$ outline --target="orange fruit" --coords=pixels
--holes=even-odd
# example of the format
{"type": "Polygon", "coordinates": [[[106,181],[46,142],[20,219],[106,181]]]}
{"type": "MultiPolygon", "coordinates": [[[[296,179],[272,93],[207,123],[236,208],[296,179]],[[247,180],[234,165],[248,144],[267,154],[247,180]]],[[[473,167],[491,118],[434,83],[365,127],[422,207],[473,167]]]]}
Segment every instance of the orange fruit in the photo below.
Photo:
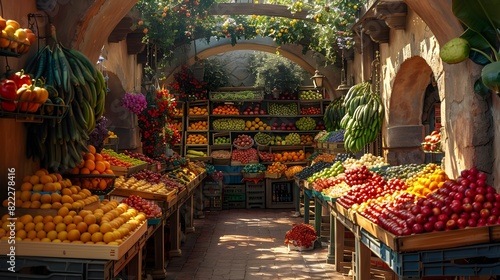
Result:
{"type": "Polygon", "coordinates": [[[67,195],[63,195],[61,199],[61,201],[63,204],[66,203],[72,203],[74,202],[73,198],[70,197],[72,196],[67,195]]]}
{"type": "Polygon", "coordinates": [[[60,209],[62,206],[63,205],[59,202],[53,202],[52,204],[52,208],[55,209],[60,209]]]}
{"type": "Polygon", "coordinates": [[[37,231],[37,233],[36,237],[40,239],[42,239],[46,237],[46,232],[43,230],[39,230],[41,231],[37,231]]]}
{"type": "Polygon", "coordinates": [[[54,230],[55,230],[55,226],[56,227],[54,223],[52,222],[47,222],[49,223],[45,223],[44,226],[44,231],[47,232],[54,230]]]}
{"type": "Polygon", "coordinates": [[[71,223],[67,225],[66,230],[67,231],[69,232],[70,230],[77,229],[77,225],[73,223],[71,223]]]}
{"type": "Polygon", "coordinates": [[[74,210],[70,210],[68,214],[69,215],[73,216],[73,217],[77,215],[77,212],[74,210]]]}
{"type": "Polygon", "coordinates": [[[62,241],[66,240],[67,238],[67,236],[68,232],[66,231],[62,231],[58,233],[57,238],[58,239],[62,241]]]}
{"type": "Polygon", "coordinates": [[[90,174],[90,170],[88,168],[84,167],[82,168],[81,168],[79,173],[82,174],[90,174]]]}
{"type": "Polygon", "coordinates": [[[80,241],[81,241],[85,243],[91,241],[91,237],[92,235],[88,232],[85,232],[81,233],[80,237],[80,241]]]}
{"type": "Polygon", "coordinates": [[[32,239],[36,238],[37,234],[37,231],[33,230],[31,230],[27,232],[27,236],[26,237],[30,239],[32,239]]]}
{"type": "Polygon", "coordinates": [[[101,161],[105,164],[106,169],[110,169],[111,167],[110,163],[109,162],[104,160],[105,161],[101,161]]]}
{"type": "Polygon", "coordinates": [[[30,201],[31,199],[31,191],[22,191],[20,197],[20,198],[23,202],[30,201]]]}
{"type": "Polygon", "coordinates": [[[92,224],[88,226],[87,231],[92,234],[96,232],[100,232],[100,226],[97,224],[92,224]]]}
{"type": "Polygon", "coordinates": [[[29,223],[25,223],[24,228],[24,230],[28,232],[35,229],[35,223],[31,222],[27,222],[29,223]]]}
{"type": "Polygon", "coordinates": [[[24,223],[25,224],[29,223],[33,221],[33,219],[32,215],[28,214],[26,214],[22,216],[17,220],[24,223]]]}
{"type": "Polygon", "coordinates": [[[67,226],[66,224],[61,222],[61,223],[56,224],[55,231],[57,232],[61,232],[66,230],[67,226]]]}
{"type": "Polygon", "coordinates": [[[84,222],[83,221],[78,223],[77,222],[77,227],[76,229],[80,231],[80,233],[86,232],[88,228],[88,225],[84,222]]]}
{"type": "Polygon", "coordinates": [[[21,208],[30,208],[31,206],[31,201],[26,201],[22,203],[21,208]]]}
{"type": "Polygon", "coordinates": [[[64,195],[71,195],[73,194],[70,188],[64,188],[61,190],[61,194],[64,195]]]}
{"type": "Polygon", "coordinates": [[[86,161],[88,160],[95,161],[95,158],[94,154],[88,153],[86,155],[85,153],[84,160],[86,161]]]}
{"type": "Polygon", "coordinates": [[[87,148],[89,151],[89,153],[94,154],[96,154],[96,148],[92,145],[88,145],[87,148]]]}
{"type": "Polygon", "coordinates": [[[29,182],[24,182],[21,186],[21,188],[20,186],[21,191],[31,191],[33,187],[33,186],[34,185],[29,182]]]}
{"type": "Polygon", "coordinates": [[[59,193],[55,193],[55,192],[51,194],[51,201],[54,202],[60,202],[62,197],[59,193]]]}
{"type": "Polygon", "coordinates": [[[100,225],[100,232],[104,234],[112,231],[113,230],[112,226],[108,223],[104,223],[100,225]]]}
{"type": "Polygon", "coordinates": [[[100,153],[96,153],[95,156],[95,161],[103,161],[103,157],[100,153]]]}
{"type": "Polygon", "coordinates": [[[52,242],[52,240],[57,239],[58,234],[59,233],[54,230],[50,230],[52,231],[47,232],[47,238],[49,238],[52,242]]]}
{"type": "Polygon", "coordinates": [[[86,160],[84,165],[89,171],[93,171],[95,168],[95,162],[92,160],[86,160]]]}
{"type": "Polygon", "coordinates": [[[63,217],[63,222],[67,225],[71,224],[73,221],[73,216],[69,215],[67,215],[63,217]]]}
{"type": "Polygon", "coordinates": [[[84,216],[84,222],[88,225],[96,224],[97,220],[94,214],[88,214],[84,216]]]}
{"type": "Polygon", "coordinates": [[[49,175],[41,175],[43,176],[39,177],[40,178],[40,182],[43,184],[51,183],[53,182],[53,178],[49,175]]]}
{"type": "Polygon", "coordinates": [[[96,232],[92,234],[91,239],[94,243],[101,242],[102,242],[103,238],[103,234],[100,232],[96,232]]]}
{"type": "Polygon", "coordinates": [[[67,239],[67,240],[72,241],[80,240],[81,233],[77,229],[73,229],[69,231],[68,230],[67,239]]]}
{"type": "Polygon", "coordinates": [[[116,239],[114,234],[112,233],[114,232],[106,232],[103,236],[103,241],[106,243],[112,242],[116,239]]]}
{"type": "Polygon", "coordinates": [[[36,223],[34,224],[41,222],[43,222],[44,217],[40,215],[37,215],[33,217],[33,223],[36,223]]]}
{"type": "Polygon", "coordinates": [[[74,215],[73,218],[73,223],[77,224],[81,222],[83,222],[83,217],[82,217],[79,215],[74,215]]]}
{"type": "Polygon", "coordinates": [[[96,161],[95,164],[95,170],[100,171],[98,172],[103,173],[105,170],[106,172],[106,166],[103,161],[96,161]]]}
{"type": "Polygon", "coordinates": [[[40,183],[40,177],[36,175],[32,175],[29,180],[29,182],[33,184],[34,185],[40,183]]]}
{"type": "Polygon", "coordinates": [[[41,194],[40,201],[40,202],[45,203],[51,203],[52,199],[52,198],[51,194],[43,194],[42,196],[41,194]]]}

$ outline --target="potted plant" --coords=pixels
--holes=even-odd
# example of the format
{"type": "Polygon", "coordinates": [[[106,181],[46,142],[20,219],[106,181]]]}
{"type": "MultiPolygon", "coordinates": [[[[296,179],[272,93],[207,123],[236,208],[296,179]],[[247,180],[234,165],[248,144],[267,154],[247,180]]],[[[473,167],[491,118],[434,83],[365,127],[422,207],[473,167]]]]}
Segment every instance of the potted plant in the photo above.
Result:
{"type": "Polygon", "coordinates": [[[313,226],[308,224],[301,223],[299,224],[293,224],[291,229],[286,232],[284,244],[288,246],[289,251],[292,250],[296,250],[300,251],[307,250],[312,250],[314,247],[314,243],[317,238],[316,231],[313,226]]]}

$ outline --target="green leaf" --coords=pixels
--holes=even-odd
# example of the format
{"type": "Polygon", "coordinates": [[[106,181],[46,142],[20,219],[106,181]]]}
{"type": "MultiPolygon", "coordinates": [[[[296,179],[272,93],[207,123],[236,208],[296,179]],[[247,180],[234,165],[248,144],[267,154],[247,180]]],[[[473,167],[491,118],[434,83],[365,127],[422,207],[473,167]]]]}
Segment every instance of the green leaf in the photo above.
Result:
{"type": "Polygon", "coordinates": [[[497,16],[500,14],[500,6],[497,1],[489,0],[453,0],[452,7],[453,12],[460,21],[470,29],[483,35],[485,39],[493,45],[498,41],[498,37],[497,30],[500,26],[500,17],[497,16]]]}

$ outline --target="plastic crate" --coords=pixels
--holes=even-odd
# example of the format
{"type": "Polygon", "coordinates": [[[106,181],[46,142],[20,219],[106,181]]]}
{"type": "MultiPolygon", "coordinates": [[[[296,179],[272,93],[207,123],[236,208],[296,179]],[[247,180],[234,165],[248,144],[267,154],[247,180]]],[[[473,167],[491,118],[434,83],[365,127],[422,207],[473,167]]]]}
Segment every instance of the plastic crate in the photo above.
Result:
{"type": "Polygon", "coordinates": [[[16,271],[37,267],[43,267],[47,274],[42,276],[39,272],[35,275],[27,274],[14,274],[8,270],[10,266],[7,262],[8,259],[5,255],[0,258],[0,279],[77,279],[95,280],[112,279],[114,274],[113,261],[99,260],[77,259],[46,258],[24,257],[20,257],[16,256],[16,261],[15,265],[16,271]],[[5,278],[4,275],[9,277],[5,278]]]}
{"type": "Polygon", "coordinates": [[[245,194],[245,185],[224,185],[223,190],[224,195],[229,194],[245,194]]]}
{"type": "Polygon", "coordinates": [[[255,184],[256,183],[250,182],[246,182],[246,189],[247,193],[252,193],[265,192],[265,183],[263,182],[255,184]]]}
{"type": "Polygon", "coordinates": [[[223,209],[242,209],[246,208],[246,204],[245,201],[242,201],[238,202],[224,202],[223,205],[223,209]]]}
{"type": "Polygon", "coordinates": [[[227,195],[225,194],[223,198],[224,198],[224,201],[231,202],[245,201],[245,194],[235,194],[227,195]]]}

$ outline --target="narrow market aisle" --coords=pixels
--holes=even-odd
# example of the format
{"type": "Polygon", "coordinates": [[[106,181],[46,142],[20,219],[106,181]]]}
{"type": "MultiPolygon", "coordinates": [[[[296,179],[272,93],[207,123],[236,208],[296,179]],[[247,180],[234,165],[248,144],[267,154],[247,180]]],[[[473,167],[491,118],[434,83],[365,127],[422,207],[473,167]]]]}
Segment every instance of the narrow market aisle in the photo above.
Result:
{"type": "Polygon", "coordinates": [[[259,279],[352,279],[334,271],[334,265],[325,263],[328,250],[327,246],[309,251],[298,252],[293,250],[289,252],[283,242],[286,231],[290,229],[292,224],[302,222],[303,218],[292,217],[293,212],[288,209],[233,209],[214,212],[206,212],[204,219],[195,219],[195,232],[187,235],[186,240],[181,247],[183,256],[170,259],[167,268],[167,280],[196,279],[243,279],[248,280],[259,279]]]}

